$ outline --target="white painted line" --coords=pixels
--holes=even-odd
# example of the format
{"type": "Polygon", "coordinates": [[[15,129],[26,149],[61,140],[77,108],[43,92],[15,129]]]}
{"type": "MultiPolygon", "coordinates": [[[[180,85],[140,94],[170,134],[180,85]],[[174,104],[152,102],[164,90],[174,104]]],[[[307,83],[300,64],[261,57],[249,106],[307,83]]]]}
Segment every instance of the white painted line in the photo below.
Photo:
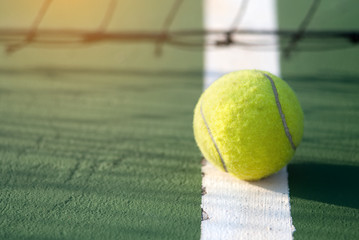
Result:
{"type": "MultiPolygon", "coordinates": [[[[224,74],[235,70],[256,68],[262,70],[266,70],[276,75],[280,75],[279,54],[274,51],[260,51],[251,50],[244,47],[233,46],[229,47],[207,47],[205,53],[205,87],[207,87],[220,76],[224,74]]],[[[243,29],[272,30],[277,29],[276,12],[276,0],[249,0],[245,14],[238,28],[243,29]]],[[[206,29],[228,29],[232,24],[233,19],[241,3],[241,0],[204,0],[204,21],[206,29]]],[[[241,36],[239,40],[247,42],[271,42],[275,43],[278,40],[273,36],[241,36]]],[[[209,36],[205,41],[211,41],[219,36],[209,36]]]]}
{"type": "MultiPolygon", "coordinates": [[[[201,240],[238,239],[273,239],[277,240],[286,239],[292,239],[292,234],[294,230],[290,213],[288,178],[286,168],[271,177],[255,182],[248,182],[237,179],[207,163],[202,168],[204,175],[202,184],[206,191],[202,198],[202,208],[207,219],[202,221],[201,230],[201,240]]],[[[223,74],[240,69],[257,69],[266,70],[280,76],[279,54],[275,51],[252,51],[244,48],[231,46],[220,48],[207,47],[205,53],[205,71],[204,88],[207,87],[223,74]]],[[[250,0],[245,15],[238,28],[246,29],[271,30],[277,29],[276,14],[276,0],[250,0]]],[[[205,24],[206,29],[225,29],[231,26],[234,17],[241,3],[239,0],[204,0],[205,24]]],[[[246,41],[277,42],[276,37],[272,36],[242,36],[240,40],[246,41]]],[[[212,41],[214,36],[210,36],[205,40],[212,41]]]]}

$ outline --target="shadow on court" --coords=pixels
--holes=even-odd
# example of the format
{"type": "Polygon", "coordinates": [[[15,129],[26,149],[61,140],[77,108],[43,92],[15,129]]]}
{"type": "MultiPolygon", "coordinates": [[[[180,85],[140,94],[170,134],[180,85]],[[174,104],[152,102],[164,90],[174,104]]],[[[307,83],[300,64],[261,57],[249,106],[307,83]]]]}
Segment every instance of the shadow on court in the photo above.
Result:
{"type": "Polygon", "coordinates": [[[359,200],[358,179],[359,167],[353,166],[337,165],[310,163],[305,163],[301,164],[292,164],[288,166],[289,176],[289,182],[296,187],[291,189],[291,196],[324,203],[359,209],[359,200]]]}
{"type": "Polygon", "coordinates": [[[359,132],[359,128],[357,124],[359,104],[357,100],[359,88],[359,77],[354,75],[343,75],[339,73],[333,75],[303,76],[288,76],[289,84],[293,86],[297,93],[305,114],[305,125],[303,141],[297,152],[292,164],[288,166],[290,190],[291,197],[296,197],[320,202],[359,209],[359,192],[357,187],[359,168],[355,152],[357,148],[359,132]]]}

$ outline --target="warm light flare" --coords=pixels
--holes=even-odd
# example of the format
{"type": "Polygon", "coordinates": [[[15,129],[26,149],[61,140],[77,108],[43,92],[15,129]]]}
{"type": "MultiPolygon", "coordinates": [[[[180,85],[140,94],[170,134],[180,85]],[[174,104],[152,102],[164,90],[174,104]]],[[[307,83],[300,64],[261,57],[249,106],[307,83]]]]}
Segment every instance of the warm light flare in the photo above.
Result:
{"type": "Polygon", "coordinates": [[[101,1],[95,0],[78,0],[74,1],[70,0],[64,0],[58,1],[54,0],[50,1],[44,0],[16,0],[12,1],[0,2],[0,27],[4,28],[9,27],[9,23],[13,27],[24,28],[31,27],[42,7],[47,2],[51,2],[39,26],[41,28],[47,28],[51,29],[55,28],[90,29],[98,28],[105,16],[109,4],[112,0],[101,1]]]}

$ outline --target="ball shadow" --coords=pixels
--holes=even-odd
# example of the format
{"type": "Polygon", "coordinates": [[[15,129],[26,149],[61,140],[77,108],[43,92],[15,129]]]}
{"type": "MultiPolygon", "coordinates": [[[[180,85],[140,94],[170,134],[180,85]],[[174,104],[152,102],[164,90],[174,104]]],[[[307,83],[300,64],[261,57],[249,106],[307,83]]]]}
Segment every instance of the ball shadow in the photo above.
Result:
{"type": "Polygon", "coordinates": [[[353,166],[322,164],[308,163],[304,163],[302,164],[290,164],[288,167],[290,193],[291,197],[296,197],[341,206],[359,209],[359,189],[358,185],[359,175],[359,167],[353,166]]]}

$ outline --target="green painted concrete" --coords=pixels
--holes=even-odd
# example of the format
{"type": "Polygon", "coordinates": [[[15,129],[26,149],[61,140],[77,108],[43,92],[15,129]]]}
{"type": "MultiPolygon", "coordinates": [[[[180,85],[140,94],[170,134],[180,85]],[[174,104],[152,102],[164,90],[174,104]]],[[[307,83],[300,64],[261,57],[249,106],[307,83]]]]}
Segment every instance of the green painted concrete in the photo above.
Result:
{"type": "MultiPolygon", "coordinates": [[[[296,91],[301,102],[305,116],[305,131],[303,141],[292,162],[288,167],[291,204],[291,212],[296,230],[294,234],[294,239],[359,239],[359,192],[358,188],[359,158],[358,152],[359,142],[359,104],[358,100],[359,86],[359,47],[342,50],[319,52],[293,52],[290,59],[281,58],[281,64],[283,76],[296,91]]],[[[309,28],[313,30],[358,30],[357,11],[359,3],[352,1],[321,1],[321,5],[309,28]]],[[[279,11],[279,26],[283,29],[296,29],[312,1],[278,1],[279,11]]],[[[323,39],[320,43],[324,45],[334,41],[323,39]]],[[[298,47],[305,43],[305,38],[303,42],[299,42],[298,47]]],[[[338,44],[344,44],[340,41],[334,42],[338,44]]],[[[284,39],[282,45],[287,44],[284,39]]]]}
{"type": "MultiPolygon", "coordinates": [[[[202,52],[185,52],[165,46],[162,58],[154,57],[154,44],[130,44],[103,43],[95,45],[72,48],[44,49],[27,47],[11,55],[0,52],[0,239],[199,239],[201,218],[201,175],[200,154],[193,139],[192,128],[192,111],[202,88],[202,52]]],[[[155,1],[148,2],[127,0],[120,1],[111,29],[160,29],[171,2],[155,1]]],[[[201,3],[186,1],[172,27],[179,29],[190,26],[196,28],[201,27],[201,3]]],[[[13,15],[27,8],[34,13],[40,1],[28,2],[23,1],[21,7],[13,9],[14,3],[0,3],[0,23],[13,24],[10,20],[17,21],[13,26],[27,26],[30,15],[19,15],[17,19],[3,12],[13,11],[13,15]]],[[[91,11],[91,15],[80,16],[89,19],[79,27],[88,28],[99,21],[103,7],[98,10],[94,1],[83,5],[82,11],[91,11]]],[[[44,26],[61,25],[61,21],[44,19],[44,26]]],[[[66,20],[64,24],[76,24],[79,19],[75,17],[72,21],[66,20]]],[[[66,9],[65,3],[56,2],[59,9],[66,9]]]]}

